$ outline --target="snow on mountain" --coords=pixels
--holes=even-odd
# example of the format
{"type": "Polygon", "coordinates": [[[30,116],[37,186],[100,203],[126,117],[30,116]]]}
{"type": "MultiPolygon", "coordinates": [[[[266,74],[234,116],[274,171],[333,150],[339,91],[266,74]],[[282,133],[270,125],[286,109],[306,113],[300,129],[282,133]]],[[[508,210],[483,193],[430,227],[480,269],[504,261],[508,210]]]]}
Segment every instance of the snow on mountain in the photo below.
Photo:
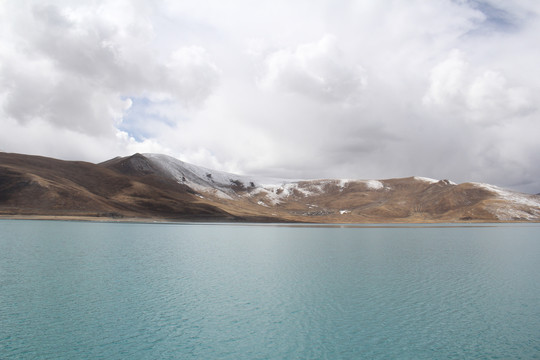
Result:
{"type": "MultiPolygon", "coordinates": [[[[393,191],[394,186],[417,186],[431,187],[436,185],[451,186],[463,186],[448,180],[438,180],[430,178],[414,176],[411,183],[403,182],[408,179],[380,180],[324,179],[308,180],[297,180],[239,175],[210,169],[190,164],[169,156],[160,154],[143,154],[155,169],[159,169],[160,173],[190,187],[199,193],[217,198],[230,200],[240,198],[251,199],[252,203],[265,207],[287,204],[291,201],[305,201],[321,196],[341,197],[343,192],[352,192],[364,191],[366,195],[372,193],[393,191]]],[[[501,221],[521,219],[531,220],[540,218],[540,200],[538,196],[523,194],[503,189],[492,185],[480,183],[468,183],[474,188],[486,190],[492,194],[491,200],[485,204],[485,209],[501,221]]],[[[341,209],[337,212],[342,215],[350,214],[350,210],[341,209]]],[[[420,187],[413,191],[422,191],[420,187]]]]}
{"type": "Polygon", "coordinates": [[[412,177],[416,180],[432,184],[439,182],[440,180],[433,179],[431,178],[416,176],[412,177]]]}
{"type": "Polygon", "coordinates": [[[278,204],[286,198],[293,196],[307,197],[325,192],[328,187],[337,187],[341,192],[352,183],[363,183],[368,190],[379,190],[385,187],[379,180],[306,180],[273,178],[239,175],[207,168],[184,162],[173,157],[161,154],[145,153],[144,156],[162,173],[178,182],[189,186],[197,191],[211,194],[224,199],[231,199],[241,193],[245,196],[264,196],[269,204],[274,205],[278,204]],[[240,190],[246,190],[245,194],[240,190]]]}
{"type": "Polygon", "coordinates": [[[384,188],[384,186],[380,181],[376,180],[366,180],[365,183],[368,189],[373,190],[379,190],[384,188]]]}
{"type": "Polygon", "coordinates": [[[227,193],[232,193],[234,188],[254,188],[278,186],[292,182],[290,180],[238,175],[226,172],[210,169],[184,162],[168,155],[159,154],[145,153],[144,156],[151,161],[153,165],[160,169],[166,174],[180,183],[186,184],[194,188],[195,190],[202,191],[210,189],[218,189],[222,192],[227,193]]]}
{"type": "MultiPolygon", "coordinates": [[[[224,199],[229,199],[239,195],[239,190],[248,190],[243,196],[253,196],[262,195],[267,198],[267,202],[273,205],[279,204],[285,199],[291,196],[307,197],[327,192],[329,188],[335,187],[342,191],[353,184],[362,184],[367,191],[390,190],[391,188],[379,180],[324,179],[306,180],[273,178],[239,175],[207,168],[187,163],[170,156],[161,154],[145,153],[144,156],[157,168],[178,182],[190,186],[196,191],[209,193],[224,199]]],[[[439,182],[438,180],[422,177],[414,177],[415,180],[431,184],[439,182]]],[[[447,181],[448,184],[456,184],[447,181]]]]}
{"type": "Polygon", "coordinates": [[[243,176],[193,165],[165,155],[152,154],[118,157],[98,164],[65,161],[28,155],[0,153],[0,175],[2,181],[0,215],[82,216],[87,217],[185,219],[222,219],[244,221],[276,221],[338,223],[421,222],[459,222],[540,221],[540,196],[520,193],[481,183],[464,183],[457,185],[450,181],[416,177],[373,180],[332,179],[296,180],[243,176]]]}
{"type": "Polygon", "coordinates": [[[511,202],[515,204],[530,206],[535,206],[540,207],[540,202],[537,197],[526,194],[511,191],[503,189],[499,187],[493,185],[482,183],[470,183],[476,186],[485,189],[495,194],[500,198],[511,202]]]}
{"type": "Polygon", "coordinates": [[[482,183],[470,183],[474,186],[478,188],[484,189],[492,193],[500,200],[499,204],[491,206],[488,209],[500,220],[527,219],[528,220],[537,219],[540,215],[540,200],[538,196],[509,191],[493,185],[482,183]]]}

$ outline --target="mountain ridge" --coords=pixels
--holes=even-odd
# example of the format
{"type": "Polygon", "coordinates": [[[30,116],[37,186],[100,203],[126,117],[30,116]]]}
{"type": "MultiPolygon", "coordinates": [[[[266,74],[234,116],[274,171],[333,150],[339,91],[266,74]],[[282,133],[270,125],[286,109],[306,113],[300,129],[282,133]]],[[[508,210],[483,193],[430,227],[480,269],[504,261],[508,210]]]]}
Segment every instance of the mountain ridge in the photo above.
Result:
{"type": "Polygon", "coordinates": [[[330,179],[294,180],[238,175],[201,167],[161,154],[136,154],[124,157],[117,157],[98,164],[78,161],[67,161],[31,155],[0,153],[0,216],[7,217],[69,217],[95,219],[126,219],[189,221],[304,222],[329,223],[387,223],[540,221],[540,196],[518,193],[491,185],[473,182],[456,184],[448,180],[438,180],[420,177],[374,180],[330,179]]]}

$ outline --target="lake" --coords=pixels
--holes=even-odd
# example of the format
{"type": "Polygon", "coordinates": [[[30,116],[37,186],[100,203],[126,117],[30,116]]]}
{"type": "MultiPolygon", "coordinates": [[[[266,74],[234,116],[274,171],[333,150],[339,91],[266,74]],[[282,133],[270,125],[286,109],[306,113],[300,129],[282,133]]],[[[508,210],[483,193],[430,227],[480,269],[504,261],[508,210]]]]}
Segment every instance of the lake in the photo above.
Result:
{"type": "Polygon", "coordinates": [[[294,226],[231,224],[143,224],[0,220],[0,358],[5,359],[530,359],[540,359],[540,224],[456,226],[294,226]]]}

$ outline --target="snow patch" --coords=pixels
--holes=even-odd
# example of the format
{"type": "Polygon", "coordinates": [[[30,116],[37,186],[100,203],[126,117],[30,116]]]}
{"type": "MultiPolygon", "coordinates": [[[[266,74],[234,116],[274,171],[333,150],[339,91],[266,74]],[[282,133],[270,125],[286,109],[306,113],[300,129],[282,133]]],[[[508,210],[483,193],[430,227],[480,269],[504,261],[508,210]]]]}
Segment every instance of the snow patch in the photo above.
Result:
{"type": "Polygon", "coordinates": [[[272,205],[276,205],[280,203],[280,196],[272,189],[264,188],[266,189],[260,189],[262,190],[258,193],[265,193],[265,196],[272,205]]]}
{"type": "Polygon", "coordinates": [[[351,213],[351,211],[349,210],[341,210],[338,212],[342,215],[351,213]]]}
{"type": "Polygon", "coordinates": [[[426,182],[431,184],[439,182],[439,180],[431,179],[433,178],[422,177],[414,176],[413,178],[418,181],[426,182]]]}
{"type": "Polygon", "coordinates": [[[504,206],[500,207],[489,209],[496,215],[499,220],[507,221],[516,220],[537,220],[540,216],[540,211],[534,209],[530,212],[514,208],[510,206],[504,206]]]}
{"type": "Polygon", "coordinates": [[[217,189],[221,192],[217,195],[224,198],[232,198],[228,195],[236,195],[235,191],[230,187],[245,187],[245,189],[254,189],[267,186],[274,186],[293,181],[288,181],[283,179],[246,176],[238,175],[226,172],[214,170],[187,163],[167,155],[159,154],[145,153],[144,155],[154,165],[170,177],[180,183],[185,184],[198,191],[202,191],[211,192],[212,189],[217,189]]]}
{"type": "Polygon", "coordinates": [[[497,195],[498,198],[505,200],[517,205],[522,205],[534,207],[540,207],[540,201],[538,198],[531,195],[519,193],[503,189],[499,187],[493,185],[481,183],[470,183],[476,186],[485,189],[497,195]]]}
{"type": "Polygon", "coordinates": [[[504,201],[497,205],[488,207],[488,210],[492,212],[500,220],[506,221],[513,220],[536,220],[540,218],[540,199],[531,195],[509,191],[493,185],[481,183],[470,183],[475,186],[484,189],[494,194],[499,199],[504,201]],[[527,206],[527,212],[522,208],[527,206]]]}
{"type": "Polygon", "coordinates": [[[338,182],[338,188],[339,186],[340,190],[342,190],[346,187],[347,187],[350,181],[349,179],[340,179],[338,182]]]}
{"type": "Polygon", "coordinates": [[[282,183],[278,185],[265,185],[263,189],[267,191],[267,197],[271,200],[274,205],[280,202],[280,199],[283,199],[293,195],[298,192],[301,196],[306,197],[313,195],[313,192],[305,188],[301,187],[298,183],[294,182],[290,182],[288,183],[282,183]]]}
{"type": "Polygon", "coordinates": [[[221,199],[229,200],[233,200],[233,199],[230,195],[220,190],[216,189],[212,191],[208,191],[211,193],[215,196],[221,199]]]}
{"type": "Polygon", "coordinates": [[[376,180],[366,180],[364,182],[368,189],[373,190],[379,190],[384,188],[384,186],[380,181],[376,180]]]}

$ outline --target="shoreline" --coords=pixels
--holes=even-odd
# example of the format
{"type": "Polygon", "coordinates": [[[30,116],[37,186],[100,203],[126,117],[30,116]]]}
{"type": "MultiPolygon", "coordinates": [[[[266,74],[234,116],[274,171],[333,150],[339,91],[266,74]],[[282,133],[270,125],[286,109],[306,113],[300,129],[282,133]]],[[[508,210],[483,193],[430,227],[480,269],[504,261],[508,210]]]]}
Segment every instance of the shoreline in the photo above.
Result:
{"type": "Polygon", "coordinates": [[[46,221],[64,221],[83,222],[106,223],[145,224],[190,224],[213,225],[226,225],[265,226],[263,225],[274,226],[305,227],[330,227],[359,228],[390,227],[457,227],[461,225],[465,227],[476,226],[486,227],[503,225],[520,224],[540,225],[540,221],[521,221],[517,220],[511,221],[484,221],[478,220],[470,221],[437,221],[433,220],[419,221],[405,221],[353,222],[349,223],[333,222],[318,222],[282,221],[270,219],[241,219],[237,220],[231,219],[216,219],[192,218],[178,219],[156,218],[128,217],[119,218],[65,215],[8,215],[0,214],[0,220],[23,220],[46,221]]]}

